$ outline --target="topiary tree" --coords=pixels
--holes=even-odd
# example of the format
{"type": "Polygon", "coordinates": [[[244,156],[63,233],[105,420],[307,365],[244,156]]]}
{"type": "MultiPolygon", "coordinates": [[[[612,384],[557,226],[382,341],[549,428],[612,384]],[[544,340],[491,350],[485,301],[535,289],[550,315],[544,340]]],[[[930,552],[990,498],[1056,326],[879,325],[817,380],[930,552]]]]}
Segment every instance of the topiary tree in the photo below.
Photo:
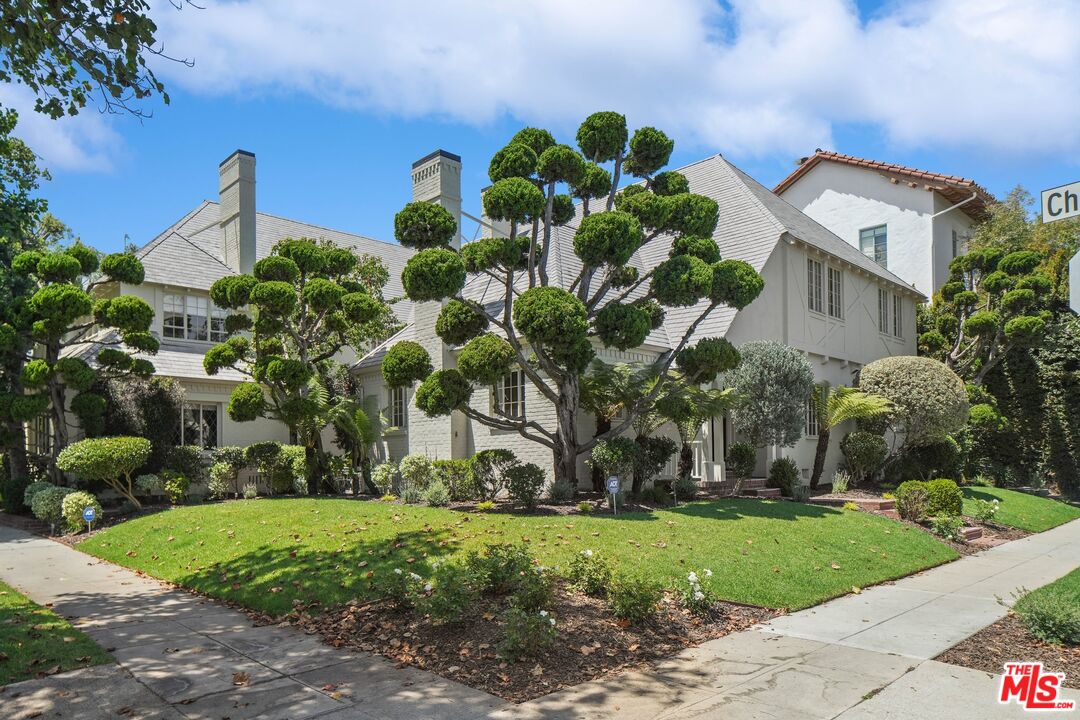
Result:
{"type": "Polygon", "coordinates": [[[921,353],[943,361],[959,375],[978,385],[1011,349],[1034,347],[1041,342],[1052,314],[1049,308],[1053,293],[1053,282],[1040,269],[1044,261],[1043,255],[1032,250],[1019,250],[1007,253],[997,247],[985,247],[954,258],[950,265],[950,278],[934,296],[932,306],[919,315],[920,327],[919,345],[921,353]]]}
{"type": "Polygon", "coordinates": [[[149,458],[151,451],[150,442],[143,438],[122,436],[86,439],[72,444],[60,452],[57,462],[58,469],[73,474],[84,480],[104,482],[127,499],[136,509],[141,507],[133,486],[134,474],[149,458]]]}
{"type": "Polygon", "coordinates": [[[859,390],[889,399],[893,406],[886,418],[893,437],[891,458],[895,459],[900,453],[941,441],[965,426],[969,413],[968,398],[964,383],[957,374],[940,362],[927,357],[898,356],[879,359],[863,367],[859,376],[859,390]]]}
{"type": "MultiPolygon", "coordinates": [[[[623,350],[641,347],[650,331],[663,323],[664,307],[694,308],[689,326],[657,360],[658,375],[664,380],[677,359],[693,366],[693,375],[704,384],[725,368],[723,355],[690,343],[700,322],[720,305],[743,308],[760,293],[764,282],[749,264],[735,260],[721,260],[713,238],[720,211],[713,199],[691,193],[684,175],[660,172],[669,159],[674,143],[659,129],[644,127],[630,136],[623,115],[604,111],[587,117],[577,132],[577,149],[558,143],[548,131],[526,127],[492,158],[488,173],[493,184],[483,196],[484,213],[507,230],[454,250],[449,246],[458,231],[449,212],[425,203],[409,203],[394,219],[398,242],[418,250],[401,273],[406,294],[414,301],[446,301],[435,328],[444,343],[462,345],[457,368],[419,375],[428,365],[416,362],[413,373],[389,372],[396,382],[423,381],[415,394],[417,407],[432,417],[458,411],[488,427],[513,431],[552,450],[556,481],[577,487],[577,459],[600,441],[621,434],[645,408],[633,408],[606,431],[583,441],[578,432],[582,380],[599,344],[623,350]],[[468,402],[475,388],[496,383],[511,369],[521,370],[544,403],[550,403],[557,423],[553,429],[529,418],[512,417],[497,409],[490,413],[468,402]],[[645,245],[670,241],[669,258],[643,273],[629,262],[645,245]],[[553,247],[566,240],[581,266],[571,278],[552,272],[553,247]],[[463,291],[469,277],[492,283],[482,304],[463,291]],[[641,181],[619,192],[623,171],[641,181]]],[[[665,382],[658,382],[648,400],[657,398],[665,382]]]]}
{"type": "Polygon", "coordinates": [[[395,330],[393,314],[381,294],[388,275],[380,260],[366,256],[362,259],[328,241],[285,239],[273,247],[270,255],[256,262],[252,274],[226,276],[212,284],[210,298],[220,307],[236,311],[224,319],[229,338],[206,352],[203,365],[208,375],[216,375],[222,368],[231,367],[252,378],[234,388],[227,410],[232,420],[245,423],[265,416],[283,422],[301,440],[307,457],[307,484],[309,493],[317,493],[326,463],[321,432],[328,424],[357,435],[356,414],[360,409],[350,398],[333,393],[331,379],[338,371],[337,355],[348,347],[360,355],[370,342],[384,339],[395,330]]]}
{"type": "Polygon", "coordinates": [[[13,258],[12,271],[30,280],[29,294],[20,314],[4,325],[0,333],[12,337],[8,350],[22,353],[19,385],[27,393],[11,399],[8,411],[12,418],[26,422],[42,414],[50,417],[52,434],[52,463],[71,438],[68,416],[73,414],[86,435],[100,434],[105,426],[106,399],[94,386],[118,378],[151,376],[155,370],[152,362],[135,354],[156,354],[159,343],[149,332],[154,313],[150,305],[139,297],[115,293],[118,284],[138,285],[144,280],[143,264],[131,253],[116,253],[103,256],[77,241],[69,247],[54,251],[39,249],[24,251],[13,258]],[[86,347],[96,352],[93,366],[76,355],[86,347]]]}
{"type": "Polygon", "coordinates": [[[752,341],[738,348],[741,359],[735,368],[724,376],[724,383],[732,389],[737,399],[731,416],[734,428],[758,448],[770,445],[791,446],[801,437],[804,429],[806,404],[814,388],[812,369],[809,362],[802,353],[781,343],[772,341],[752,341]]]}

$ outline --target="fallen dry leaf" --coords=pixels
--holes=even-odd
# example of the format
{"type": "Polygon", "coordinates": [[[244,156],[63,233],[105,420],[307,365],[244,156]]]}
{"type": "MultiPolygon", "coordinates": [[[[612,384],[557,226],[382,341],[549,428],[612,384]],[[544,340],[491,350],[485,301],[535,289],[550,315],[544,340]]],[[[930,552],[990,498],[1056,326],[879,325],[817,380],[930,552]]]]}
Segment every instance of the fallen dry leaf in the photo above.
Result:
{"type": "Polygon", "coordinates": [[[250,675],[246,672],[235,672],[232,677],[232,681],[233,685],[242,686],[246,686],[250,684],[250,675]]]}

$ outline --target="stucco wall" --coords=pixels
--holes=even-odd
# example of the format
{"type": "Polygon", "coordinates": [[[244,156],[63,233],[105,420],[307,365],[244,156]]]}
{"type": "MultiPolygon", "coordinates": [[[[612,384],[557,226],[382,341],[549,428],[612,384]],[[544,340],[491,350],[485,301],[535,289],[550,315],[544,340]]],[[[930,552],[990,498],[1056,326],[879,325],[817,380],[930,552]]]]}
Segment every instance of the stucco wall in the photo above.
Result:
{"type": "Polygon", "coordinates": [[[935,194],[920,187],[913,188],[904,183],[894,183],[876,172],[830,162],[821,162],[783,193],[782,197],[858,249],[860,230],[884,224],[888,233],[888,269],[929,296],[935,290],[933,264],[934,234],[930,217],[935,211],[935,194]]]}

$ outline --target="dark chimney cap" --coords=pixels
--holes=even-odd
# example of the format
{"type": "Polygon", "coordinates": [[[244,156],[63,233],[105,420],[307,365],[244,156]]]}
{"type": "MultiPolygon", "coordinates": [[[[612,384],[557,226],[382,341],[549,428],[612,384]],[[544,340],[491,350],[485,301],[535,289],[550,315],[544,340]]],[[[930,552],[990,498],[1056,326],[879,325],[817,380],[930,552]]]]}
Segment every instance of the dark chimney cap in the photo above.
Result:
{"type": "Polygon", "coordinates": [[[255,159],[255,153],[241,149],[237,149],[223,160],[219,163],[219,167],[222,166],[236,155],[244,155],[255,159]]]}
{"type": "Polygon", "coordinates": [[[438,149],[431,153],[416,161],[412,164],[412,168],[415,168],[438,156],[441,156],[457,162],[461,162],[461,157],[457,155],[441,149],[438,149]]]}

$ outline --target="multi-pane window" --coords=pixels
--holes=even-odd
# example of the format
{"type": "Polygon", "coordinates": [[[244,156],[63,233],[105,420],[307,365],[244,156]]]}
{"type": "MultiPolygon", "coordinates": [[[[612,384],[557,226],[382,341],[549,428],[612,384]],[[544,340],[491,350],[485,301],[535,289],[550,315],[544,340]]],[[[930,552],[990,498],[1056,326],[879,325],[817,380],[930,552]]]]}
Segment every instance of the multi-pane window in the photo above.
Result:
{"type": "Polygon", "coordinates": [[[808,308],[813,311],[819,312],[823,312],[823,277],[822,264],[812,259],[807,260],[808,281],[807,285],[808,291],[808,308]]]}
{"type": "Polygon", "coordinates": [[[388,416],[391,426],[397,428],[405,428],[407,424],[407,393],[406,388],[402,387],[390,389],[390,399],[388,416]]]}
{"type": "Polygon", "coordinates": [[[525,376],[522,370],[514,370],[507,374],[503,379],[499,381],[494,389],[493,403],[496,414],[511,419],[521,419],[525,417],[525,376]]]}
{"type": "Polygon", "coordinates": [[[804,434],[809,437],[814,437],[818,435],[820,430],[820,426],[815,404],[813,398],[806,400],[805,413],[805,421],[804,434]]]}
{"type": "Polygon", "coordinates": [[[27,449],[31,452],[40,455],[50,455],[52,446],[52,434],[51,421],[47,415],[38,415],[27,425],[27,449]]]}
{"type": "Polygon", "coordinates": [[[225,311],[213,305],[206,296],[169,294],[164,297],[163,308],[163,337],[168,338],[220,342],[227,338],[224,326],[225,311]]]}
{"type": "Polygon", "coordinates": [[[843,319],[843,299],[842,294],[843,274],[841,270],[828,267],[828,314],[833,317],[843,319]]]}
{"type": "Polygon", "coordinates": [[[889,301],[889,293],[884,289],[878,287],[878,318],[879,332],[884,333],[889,333],[889,317],[888,313],[889,301]]]}
{"type": "Polygon", "coordinates": [[[898,338],[903,338],[903,311],[902,299],[899,295],[893,294],[893,335],[898,338]]]}
{"type": "Polygon", "coordinates": [[[887,267],[887,233],[885,224],[875,227],[867,228],[860,231],[860,236],[859,240],[862,253],[884,267],[887,267]]]}
{"type": "Polygon", "coordinates": [[[219,444],[219,408],[218,404],[198,403],[190,403],[184,402],[182,414],[180,445],[194,445],[207,449],[216,448],[219,444]]]}

